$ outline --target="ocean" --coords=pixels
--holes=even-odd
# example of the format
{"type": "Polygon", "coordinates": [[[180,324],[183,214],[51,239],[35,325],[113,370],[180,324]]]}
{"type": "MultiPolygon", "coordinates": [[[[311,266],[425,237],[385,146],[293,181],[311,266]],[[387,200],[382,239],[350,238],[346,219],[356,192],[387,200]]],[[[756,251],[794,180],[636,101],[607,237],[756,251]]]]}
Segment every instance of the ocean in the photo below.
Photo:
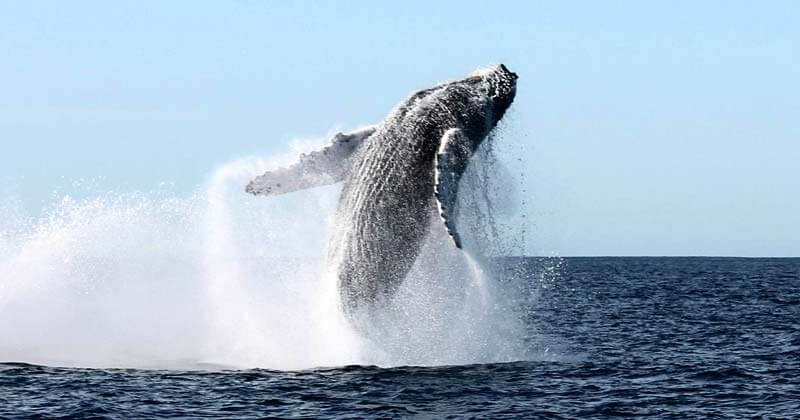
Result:
{"type": "MultiPolygon", "coordinates": [[[[507,315],[520,318],[527,358],[491,363],[396,365],[345,364],[285,369],[254,369],[210,364],[187,367],[115,368],[86,368],[22,363],[13,359],[0,364],[0,418],[565,418],[647,417],[666,418],[800,418],[800,258],[705,258],[597,257],[593,258],[507,258],[494,260],[500,274],[494,280],[508,290],[519,290],[519,311],[507,315]]],[[[81,350],[92,354],[99,342],[81,350]]],[[[16,338],[5,336],[6,344],[16,338]]]]}

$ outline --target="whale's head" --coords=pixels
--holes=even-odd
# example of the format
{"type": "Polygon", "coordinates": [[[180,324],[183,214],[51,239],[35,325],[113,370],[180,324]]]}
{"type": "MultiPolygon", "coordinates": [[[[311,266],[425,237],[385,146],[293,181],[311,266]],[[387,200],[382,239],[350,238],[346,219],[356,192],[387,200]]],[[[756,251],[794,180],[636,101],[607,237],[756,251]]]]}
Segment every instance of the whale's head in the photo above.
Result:
{"type": "Polygon", "coordinates": [[[499,64],[498,66],[474,71],[464,81],[479,92],[490,109],[491,121],[488,122],[493,126],[501,119],[514,100],[516,93],[516,83],[518,76],[516,73],[512,72],[503,64],[499,64]]]}
{"type": "Polygon", "coordinates": [[[514,100],[516,92],[516,82],[519,76],[515,73],[511,72],[505,65],[501,64],[494,71],[488,75],[486,82],[488,84],[489,98],[494,109],[495,116],[498,121],[501,118],[514,100]]]}

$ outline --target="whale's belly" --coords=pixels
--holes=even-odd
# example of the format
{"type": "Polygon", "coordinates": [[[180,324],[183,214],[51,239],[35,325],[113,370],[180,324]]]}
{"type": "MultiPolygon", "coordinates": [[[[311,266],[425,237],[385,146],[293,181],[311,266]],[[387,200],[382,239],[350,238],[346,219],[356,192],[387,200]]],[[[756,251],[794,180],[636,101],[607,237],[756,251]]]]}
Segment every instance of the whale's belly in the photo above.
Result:
{"type": "Polygon", "coordinates": [[[378,302],[383,298],[391,296],[402,283],[414,263],[427,234],[431,217],[435,213],[433,159],[422,158],[418,151],[402,147],[408,144],[396,144],[389,148],[379,143],[368,149],[343,187],[330,246],[331,260],[337,277],[343,308],[349,313],[378,302]]]}

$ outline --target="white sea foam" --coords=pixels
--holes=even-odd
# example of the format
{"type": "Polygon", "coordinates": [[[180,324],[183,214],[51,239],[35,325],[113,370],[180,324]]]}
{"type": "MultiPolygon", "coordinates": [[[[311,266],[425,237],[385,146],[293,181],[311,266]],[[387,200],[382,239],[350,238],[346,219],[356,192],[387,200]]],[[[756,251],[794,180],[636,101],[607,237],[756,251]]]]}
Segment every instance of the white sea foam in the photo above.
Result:
{"type": "MultiPolygon", "coordinates": [[[[183,195],[165,190],[142,193],[97,192],[94,198],[76,199],[64,196],[38,219],[28,218],[11,199],[0,204],[0,360],[76,366],[202,367],[212,365],[290,369],[351,364],[452,364],[518,360],[528,357],[524,343],[525,327],[514,312],[508,293],[478,263],[452,246],[442,227],[436,224],[419,260],[391,306],[376,316],[372,326],[381,334],[365,339],[354,332],[339,311],[336,283],[326,266],[326,242],[340,187],[330,186],[274,197],[254,197],[242,192],[247,181],[267,168],[279,166],[299,150],[279,159],[240,159],[218,167],[196,193],[183,195]]],[[[488,249],[481,237],[487,233],[487,225],[466,231],[470,249],[479,254],[488,249]]],[[[465,193],[468,208],[492,195],[465,193]]],[[[474,212],[464,211],[465,226],[481,226],[474,212]]],[[[322,142],[303,142],[303,148],[322,142]]]]}

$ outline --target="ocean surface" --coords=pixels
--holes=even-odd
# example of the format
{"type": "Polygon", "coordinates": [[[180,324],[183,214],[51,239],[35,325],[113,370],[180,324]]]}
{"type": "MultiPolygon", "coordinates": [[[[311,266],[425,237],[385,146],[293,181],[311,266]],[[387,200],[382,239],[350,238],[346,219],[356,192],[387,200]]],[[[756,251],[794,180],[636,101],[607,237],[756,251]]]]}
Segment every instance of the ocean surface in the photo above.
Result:
{"type": "Polygon", "coordinates": [[[557,259],[518,258],[498,260],[499,268],[509,274],[496,281],[524,281],[518,272],[551,271],[549,280],[517,285],[521,290],[534,288],[536,293],[520,293],[526,297],[524,319],[530,345],[540,357],[504,363],[437,366],[401,366],[388,368],[355,365],[284,371],[260,369],[230,370],[217,366],[198,366],[190,370],[140,369],[97,369],[42,366],[10,361],[0,364],[0,418],[142,418],[165,417],[202,418],[401,418],[602,418],[612,416],[675,418],[800,418],[800,259],[738,258],[571,258],[557,259]]]}

